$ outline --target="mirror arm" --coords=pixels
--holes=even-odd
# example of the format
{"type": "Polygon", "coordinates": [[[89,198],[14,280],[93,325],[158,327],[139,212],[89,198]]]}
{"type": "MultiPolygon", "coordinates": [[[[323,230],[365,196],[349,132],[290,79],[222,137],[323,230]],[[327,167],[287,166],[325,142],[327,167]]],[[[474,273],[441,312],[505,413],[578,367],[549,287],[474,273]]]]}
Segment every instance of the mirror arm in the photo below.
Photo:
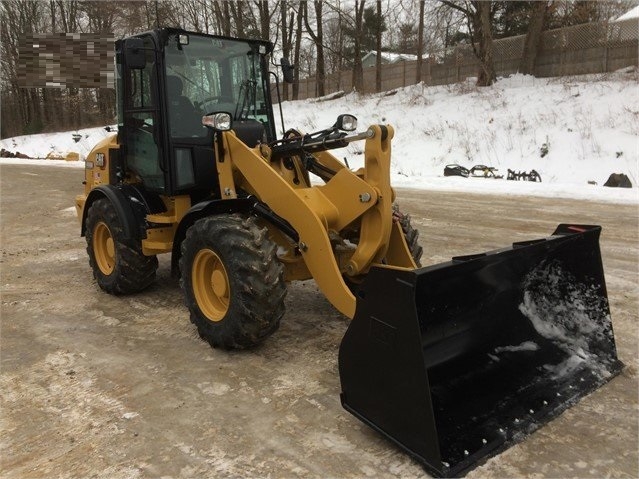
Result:
{"type": "Polygon", "coordinates": [[[218,152],[217,153],[218,157],[217,160],[220,164],[224,162],[224,154],[225,154],[223,142],[223,132],[221,131],[216,131],[215,133],[218,152]]]}
{"type": "Polygon", "coordinates": [[[282,106],[280,91],[279,84],[279,78],[275,72],[271,71],[268,73],[271,75],[275,78],[276,91],[279,109],[281,119],[282,133],[283,135],[286,131],[284,121],[282,106]]]}

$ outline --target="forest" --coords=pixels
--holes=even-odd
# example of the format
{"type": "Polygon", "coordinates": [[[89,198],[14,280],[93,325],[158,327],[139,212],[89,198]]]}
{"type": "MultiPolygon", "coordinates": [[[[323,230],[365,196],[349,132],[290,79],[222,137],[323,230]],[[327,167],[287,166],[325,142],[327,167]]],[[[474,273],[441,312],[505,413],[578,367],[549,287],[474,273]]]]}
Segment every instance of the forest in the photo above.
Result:
{"type": "MultiPolygon", "coordinates": [[[[593,22],[605,22],[622,14],[637,4],[637,0],[587,1],[546,0],[542,1],[406,0],[254,1],[186,0],[95,1],[85,0],[3,0],[0,4],[0,64],[1,138],[19,135],[111,124],[115,122],[115,91],[111,88],[77,88],[25,87],[19,82],[20,46],[26,35],[53,33],[89,33],[110,38],[119,38],[159,27],[170,26],[210,34],[235,37],[268,39],[275,44],[275,58],[287,57],[295,67],[295,80],[314,76],[317,82],[317,96],[325,95],[325,77],[336,72],[350,71],[354,90],[361,90],[363,79],[362,58],[370,51],[380,51],[414,55],[417,60],[415,83],[422,81],[422,61],[428,54],[459,44],[470,44],[479,62],[477,86],[488,86],[496,79],[492,61],[492,41],[516,35],[526,35],[520,69],[523,74],[532,72],[540,35],[544,30],[593,22]]],[[[382,90],[382,55],[376,55],[376,91],[382,90]]],[[[298,99],[298,90],[295,82],[290,91],[285,90],[285,99],[298,99]]]]}

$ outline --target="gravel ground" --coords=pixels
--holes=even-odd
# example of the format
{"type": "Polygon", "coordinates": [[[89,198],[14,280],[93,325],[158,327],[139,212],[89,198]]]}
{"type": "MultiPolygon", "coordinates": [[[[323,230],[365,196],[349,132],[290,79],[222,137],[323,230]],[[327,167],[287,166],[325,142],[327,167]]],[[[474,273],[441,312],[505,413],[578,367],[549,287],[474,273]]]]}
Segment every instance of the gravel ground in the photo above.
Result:
{"type": "MultiPolygon", "coordinates": [[[[92,279],[72,200],[81,190],[82,172],[76,169],[13,165],[0,168],[2,225],[0,383],[0,475],[4,478],[96,477],[111,478],[166,477],[425,477],[422,467],[340,407],[337,350],[348,323],[324,298],[312,282],[290,284],[282,326],[263,346],[248,352],[215,351],[199,339],[188,317],[177,282],[170,277],[169,257],[161,258],[157,282],[142,294],[119,298],[102,293],[92,279]]],[[[518,240],[547,236],[561,222],[603,225],[602,252],[619,357],[627,366],[619,376],[516,446],[469,473],[468,477],[638,477],[638,392],[639,216],[636,206],[527,197],[515,198],[399,189],[398,200],[420,231],[424,265],[446,261],[452,256],[493,249],[518,240]]]]}

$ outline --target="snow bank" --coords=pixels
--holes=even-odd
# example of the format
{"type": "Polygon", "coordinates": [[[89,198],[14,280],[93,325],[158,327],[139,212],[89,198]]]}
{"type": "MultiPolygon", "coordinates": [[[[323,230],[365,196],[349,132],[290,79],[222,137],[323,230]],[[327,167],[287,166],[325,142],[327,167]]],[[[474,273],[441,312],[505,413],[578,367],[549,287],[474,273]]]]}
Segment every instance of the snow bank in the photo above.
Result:
{"type": "Polygon", "coordinates": [[[616,19],[616,21],[622,21],[637,18],[639,19],[639,5],[633,8],[621,16],[616,19]]]}
{"type": "MultiPolygon", "coordinates": [[[[64,158],[68,152],[78,152],[82,161],[97,142],[117,131],[117,126],[112,124],[110,133],[103,127],[91,128],[33,135],[18,136],[6,139],[0,141],[0,148],[13,152],[19,152],[36,159],[55,158],[64,158]]],[[[1,162],[6,163],[15,163],[16,159],[3,158],[1,162]]],[[[30,160],[23,160],[30,164],[37,164],[30,160]]],[[[48,160],[45,164],[55,164],[48,160]]],[[[65,161],[56,164],[69,163],[65,161]]],[[[81,161],[81,167],[85,167],[81,161]]]]}
{"type": "MultiPolygon", "coordinates": [[[[456,163],[468,168],[480,164],[496,167],[505,176],[508,170],[539,172],[544,184],[565,185],[566,196],[571,196],[570,186],[586,187],[590,181],[602,186],[611,173],[626,173],[637,186],[639,153],[639,108],[635,100],[639,97],[639,89],[634,72],[626,75],[610,75],[611,80],[541,79],[523,75],[515,75],[499,81],[491,88],[477,88],[470,82],[446,86],[432,87],[416,85],[397,90],[394,95],[382,94],[370,96],[351,95],[314,105],[312,100],[284,103],[285,118],[296,118],[302,129],[309,131],[331,124],[339,113],[350,112],[358,116],[361,128],[372,123],[389,123],[395,127],[393,146],[393,169],[398,185],[431,188],[430,179],[442,177],[445,164],[456,163]]],[[[500,193],[511,192],[511,187],[498,186],[495,180],[473,178],[455,186],[483,192],[486,188],[475,183],[493,181],[489,189],[500,193]]],[[[362,146],[356,143],[348,148],[350,155],[356,157],[351,166],[361,166],[362,146]]],[[[560,190],[555,189],[549,194],[565,196],[560,190]]],[[[515,192],[524,187],[521,182],[516,183],[515,192]]],[[[534,188],[533,194],[544,193],[534,188]]],[[[597,188],[589,188],[587,195],[597,188]]]]}
{"type": "MultiPolygon", "coordinates": [[[[478,88],[470,81],[452,85],[430,87],[420,84],[375,95],[348,94],[338,99],[313,99],[282,103],[287,126],[310,132],[330,126],[339,113],[351,113],[358,117],[361,130],[374,123],[391,124],[395,129],[392,160],[392,177],[394,186],[412,188],[512,195],[558,197],[621,203],[639,203],[639,90],[636,70],[613,74],[553,79],[539,79],[531,76],[517,75],[501,79],[492,87],[478,88]],[[543,183],[508,181],[504,179],[443,177],[444,165],[456,163],[469,168],[480,164],[495,167],[505,178],[508,169],[519,171],[536,170],[541,176],[543,183]],[[625,173],[634,185],[632,189],[602,187],[611,173],[625,173]]],[[[53,152],[77,151],[83,159],[94,144],[108,134],[102,127],[78,131],[17,137],[0,141],[0,147],[42,158],[53,152]],[[73,133],[81,135],[78,144],[73,141],[73,133]]],[[[334,152],[339,158],[346,157],[351,168],[363,166],[363,141],[334,152]]]]}

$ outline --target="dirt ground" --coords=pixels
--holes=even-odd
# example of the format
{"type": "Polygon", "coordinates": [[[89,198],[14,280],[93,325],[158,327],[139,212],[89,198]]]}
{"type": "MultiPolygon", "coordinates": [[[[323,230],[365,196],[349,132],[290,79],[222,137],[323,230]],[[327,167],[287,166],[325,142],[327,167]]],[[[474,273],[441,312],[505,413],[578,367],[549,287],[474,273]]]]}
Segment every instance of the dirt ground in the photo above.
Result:
{"type": "MultiPolygon", "coordinates": [[[[73,196],[81,191],[82,170],[44,166],[2,166],[0,171],[2,225],[0,383],[0,475],[4,478],[96,477],[105,478],[172,477],[425,477],[422,467],[340,407],[337,348],[349,323],[321,295],[312,282],[291,284],[286,302],[287,311],[279,331],[257,350],[231,353],[215,350],[199,339],[184,307],[178,283],[170,277],[168,258],[162,258],[156,284],[142,294],[117,298],[101,292],[92,278],[73,206],[73,196]]],[[[492,249],[520,240],[548,236],[561,221],[603,225],[602,252],[619,357],[627,365],[622,374],[516,446],[469,473],[468,477],[638,477],[638,395],[639,215],[636,206],[552,199],[485,196],[398,190],[399,202],[421,232],[425,265],[446,261],[452,256],[492,249]]]]}

